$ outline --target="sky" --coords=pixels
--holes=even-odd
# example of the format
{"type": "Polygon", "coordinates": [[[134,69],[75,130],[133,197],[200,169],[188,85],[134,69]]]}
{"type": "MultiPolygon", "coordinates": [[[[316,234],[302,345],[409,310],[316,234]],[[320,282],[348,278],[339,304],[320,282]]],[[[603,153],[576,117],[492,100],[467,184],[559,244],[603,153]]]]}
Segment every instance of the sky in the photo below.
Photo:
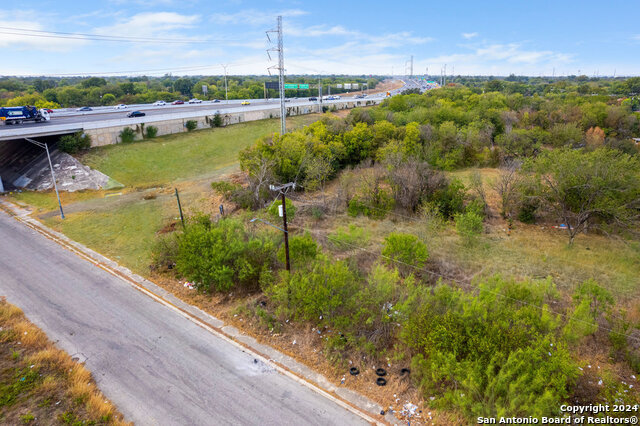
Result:
{"type": "MultiPolygon", "coordinates": [[[[264,32],[275,28],[277,15],[283,16],[284,61],[287,74],[345,74],[404,75],[409,73],[409,61],[413,55],[413,74],[439,75],[445,66],[448,75],[586,75],[591,76],[640,75],[640,2],[635,0],[599,2],[587,0],[526,1],[522,0],[437,2],[425,1],[285,1],[229,0],[225,1],[165,0],[39,1],[5,3],[0,11],[0,75],[164,75],[222,75],[226,65],[227,74],[268,74],[268,68],[277,64],[277,52],[270,51],[271,62],[266,50],[275,47],[264,32]],[[104,40],[102,36],[120,37],[129,41],[104,40]]],[[[274,42],[277,34],[269,33],[274,42]]]]}

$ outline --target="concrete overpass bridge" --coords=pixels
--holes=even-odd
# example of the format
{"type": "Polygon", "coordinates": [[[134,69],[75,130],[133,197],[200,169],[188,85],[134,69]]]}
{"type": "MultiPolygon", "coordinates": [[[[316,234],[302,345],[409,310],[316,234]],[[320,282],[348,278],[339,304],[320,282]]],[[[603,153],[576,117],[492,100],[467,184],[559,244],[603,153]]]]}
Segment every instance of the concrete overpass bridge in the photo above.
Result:
{"type": "MultiPolygon", "coordinates": [[[[43,165],[44,154],[39,148],[28,143],[24,138],[29,138],[48,143],[55,153],[55,145],[62,135],[83,132],[91,137],[92,146],[102,146],[121,142],[120,133],[125,127],[134,130],[137,139],[141,139],[146,126],[154,126],[158,129],[157,136],[185,132],[187,121],[195,121],[198,129],[213,127],[213,117],[219,113],[225,125],[280,117],[279,98],[271,100],[249,100],[250,105],[241,105],[241,100],[215,103],[208,100],[198,104],[156,106],[150,105],[134,105],[125,110],[116,110],[112,107],[100,107],[88,112],[68,111],[55,111],[50,121],[37,123],[29,122],[18,125],[0,125],[0,178],[4,183],[5,189],[20,188],[29,180],[28,176],[37,173],[34,169],[43,165]],[[145,117],[127,118],[127,112],[138,110],[145,112],[145,117]]],[[[288,99],[286,103],[286,114],[290,116],[321,112],[328,109],[344,109],[377,105],[385,98],[382,93],[361,98],[348,98],[319,102],[302,99],[288,99]]]]}

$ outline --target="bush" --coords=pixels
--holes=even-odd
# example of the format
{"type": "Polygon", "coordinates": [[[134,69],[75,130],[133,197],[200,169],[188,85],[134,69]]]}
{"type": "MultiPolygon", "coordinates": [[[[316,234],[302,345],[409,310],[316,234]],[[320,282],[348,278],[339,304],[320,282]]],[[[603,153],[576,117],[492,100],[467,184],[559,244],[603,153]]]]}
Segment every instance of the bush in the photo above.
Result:
{"type": "Polygon", "coordinates": [[[456,230],[466,243],[472,243],[478,235],[482,234],[483,228],[483,219],[479,214],[473,211],[469,211],[462,214],[457,214],[455,217],[456,230]]]}
{"type": "Polygon", "coordinates": [[[217,112],[211,121],[211,126],[214,127],[222,127],[223,123],[223,120],[220,113],[217,112]]]}
{"type": "Polygon", "coordinates": [[[197,121],[195,120],[187,120],[185,124],[186,129],[190,132],[191,131],[195,130],[197,127],[197,121]]]}
{"type": "MultiPolygon", "coordinates": [[[[291,236],[289,240],[290,258],[291,266],[297,269],[309,264],[309,262],[315,259],[318,253],[318,247],[316,243],[308,232],[305,232],[305,234],[301,236],[291,236]]],[[[283,243],[277,253],[277,258],[281,263],[285,263],[285,248],[283,243]]]]}
{"type": "Polygon", "coordinates": [[[536,219],[535,214],[537,210],[537,203],[528,201],[524,201],[521,205],[518,214],[518,219],[520,222],[530,224],[535,223],[536,219]]]}
{"type": "Polygon", "coordinates": [[[464,185],[458,179],[453,179],[448,185],[435,191],[434,193],[429,196],[427,200],[436,204],[443,218],[448,219],[453,218],[456,213],[460,213],[464,211],[464,202],[466,194],[464,185]]]}
{"type": "Polygon", "coordinates": [[[225,198],[230,199],[232,195],[240,186],[229,182],[223,181],[217,181],[211,183],[212,189],[217,192],[225,198]]]}
{"type": "Polygon", "coordinates": [[[69,154],[74,154],[80,151],[83,151],[89,149],[91,145],[91,140],[90,136],[81,132],[77,132],[72,135],[65,135],[61,137],[57,145],[60,150],[69,154]]]}
{"type": "MultiPolygon", "coordinates": [[[[269,207],[267,211],[273,220],[277,220],[281,218],[279,211],[279,207],[283,204],[280,198],[269,207]]],[[[296,209],[292,202],[289,198],[286,198],[286,204],[287,222],[291,221],[295,218],[296,209]]]]}
{"type": "Polygon", "coordinates": [[[154,126],[148,126],[145,131],[146,135],[146,139],[147,138],[151,139],[156,137],[158,130],[158,128],[154,126]]]}
{"type": "Polygon", "coordinates": [[[389,259],[386,260],[390,264],[397,262],[401,263],[401,269],[407,270],[412,266],[419,269],[423,268],[428,257],[428,251],[426,245],[413,235],[400,233],[390,233],[385,239],[385,244],[381,254],[389,259]]]}
{"type": "Polygon", "coordinates": [[[212,291],[228,291],[237,286],[250,290],[257,290],[262,279],[270,276],[274,261],[275,247],[273,241],[264,234],[254,235],[246,232],[243,225],[238,221],[231,219],[223,219],[216,223],[211,223],[204,219],[200,219],[186,228],[185,232],[179,240],[178,252],[176,258],[176,270],[187,279],[194,282],[199,290],[207,292],[212,291]]]}
{"type": "Polygon", "coordinates": [[[350,314],[354,311],[356,304],[354,296],[359,288],[357,277],[347,266],[344,261],[333,262],[320,255],[317,260],[311,263],[309,270],[303,271],[296,271],[291,274],[285,274],[279,282],[267,288],[266,292],[269,298],[275,302],[277,306],[276,313],[280,316],[301,320],[306,320],[318,325],[326,325],[334,327],[349,321],[350,314]]]}
{"type": "Polygon", "coordinates": [[[507,281],[497,276],[480,283],[478,294],[469,294],[440,283],[433,291],[426,291],[419,286],[411,286],[408,301],[398,308],[407,318],[400,337],[413,351],[412,368],[425,396],[438,395],[432,403],[435,407],[456,407],[471,418],[478,416],[546,416],[558,414],[560,403],[566,399],[579,373],[565,345],[555,338],[560,324],[556,317],[550,314],[547,305],[558,297],[551,280],[528,282],[507,281]]]}
{"type": "Polygon", "coordinates": [[[120,131],[119,136],[121,140],[122,143],[130,143],[134,141],[136,135],[134,130],[131,128],[127,127],[120,131]]]}

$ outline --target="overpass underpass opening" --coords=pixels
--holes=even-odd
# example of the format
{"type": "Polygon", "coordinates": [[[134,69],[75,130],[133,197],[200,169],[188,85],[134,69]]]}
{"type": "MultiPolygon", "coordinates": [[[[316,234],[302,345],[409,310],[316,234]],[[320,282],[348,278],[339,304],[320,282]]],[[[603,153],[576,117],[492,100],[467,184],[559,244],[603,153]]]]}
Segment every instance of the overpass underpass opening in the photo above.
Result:
{"type": "MultiPolygon", "coordinates": [[[[39,191],[53,189],[53,183],[49,164],[45,150],[23,139],[0,140],[0,179],[5,192],[23,190],[34,190],[39,191]]],[[[115,185],[113,181],[107,176],[82,164],[76,159],[70,155],[59,151],[57,147],[61,135],[52,135],[33,138],[39,142],[48,144],[52,164],[59,191],[73,191],[85,189],[102,189],[115,185]]]]}

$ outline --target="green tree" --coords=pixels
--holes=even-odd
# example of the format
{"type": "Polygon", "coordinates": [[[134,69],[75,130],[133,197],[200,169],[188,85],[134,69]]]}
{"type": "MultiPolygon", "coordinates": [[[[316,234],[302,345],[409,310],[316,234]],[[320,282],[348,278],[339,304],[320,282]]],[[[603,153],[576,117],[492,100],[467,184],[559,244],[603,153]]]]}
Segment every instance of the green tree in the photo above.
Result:
{"type": "Polygon", "coordinates": [[[534,172],[541,185],[534,196],[551,209],[558,220],[567,225],[568,236],[571,244],[578,233],[585,231],[591,226],[609,225],[629,229],[638,221],[640,204],[640,166],[638,158],[633,157],[615,150],[601,148],[590,152],[566,149],[547,151],[535,159],[527,162],[527,170],[534,172]]]}

